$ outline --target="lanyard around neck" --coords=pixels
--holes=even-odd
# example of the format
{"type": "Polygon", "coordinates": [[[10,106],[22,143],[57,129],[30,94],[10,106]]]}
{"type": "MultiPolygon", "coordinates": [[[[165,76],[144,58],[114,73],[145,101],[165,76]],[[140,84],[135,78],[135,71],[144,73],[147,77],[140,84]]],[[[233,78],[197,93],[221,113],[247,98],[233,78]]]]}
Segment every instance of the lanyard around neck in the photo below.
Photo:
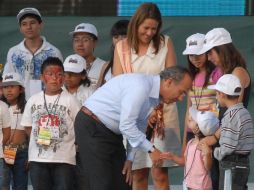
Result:
{"type": "Polygon", "coordinates": [[[50,111],[49,110],[48,106],[47,105],[45,94],[45,90],[43,96],[44,94],[44,105],[47,112],[49,116],[51,115],[53,115],[51,114],[55,115],[56,109],[57,106],[61,95],[62,91],[60,92],[54,102],[52,107],[50,111]],[[53,114],[53,110],[54,110],[54,114],[53,114]]]}

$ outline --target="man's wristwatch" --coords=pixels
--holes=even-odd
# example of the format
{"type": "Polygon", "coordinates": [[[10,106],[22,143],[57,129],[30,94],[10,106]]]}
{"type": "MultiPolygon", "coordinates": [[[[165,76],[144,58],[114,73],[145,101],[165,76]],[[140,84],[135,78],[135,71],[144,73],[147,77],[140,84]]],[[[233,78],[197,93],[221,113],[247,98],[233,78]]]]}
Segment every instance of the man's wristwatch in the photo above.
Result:
{"type": "Polygon", "coordinates": [[[149,154],[155,151],[155,146],[153,144],[152,148],[148,151],[149,154]]]}

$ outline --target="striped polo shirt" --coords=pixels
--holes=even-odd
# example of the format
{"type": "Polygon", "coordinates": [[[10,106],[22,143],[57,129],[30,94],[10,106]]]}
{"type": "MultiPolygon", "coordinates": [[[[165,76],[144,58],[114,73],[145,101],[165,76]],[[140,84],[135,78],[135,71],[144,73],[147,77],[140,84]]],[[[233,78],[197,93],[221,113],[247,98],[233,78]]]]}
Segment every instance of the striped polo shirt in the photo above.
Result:
{"type": "Polygon", "coordinates": [[[248,110],[244,107],[242,103],[238,103],[228,108],[224,115],[222,120],[221,123],[221,134],[219,142],[220,146],[220,147],[215,148],[214,153],[215,158],[219,159],[217,160],[222,160],[225,156],[235,154],[246,154],[250,153],[251,150],[254,149],[254,130],[251,116],[248,110]]]}

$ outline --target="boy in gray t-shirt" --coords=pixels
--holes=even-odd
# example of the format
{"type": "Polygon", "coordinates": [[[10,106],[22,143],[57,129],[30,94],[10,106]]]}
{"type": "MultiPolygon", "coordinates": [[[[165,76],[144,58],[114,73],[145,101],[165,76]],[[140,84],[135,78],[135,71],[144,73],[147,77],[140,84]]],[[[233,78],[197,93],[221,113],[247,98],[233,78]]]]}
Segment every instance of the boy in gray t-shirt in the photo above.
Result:
{"type": "MultiPolygon", "coordinates": [[[[247,189],[247,185],[249,173],[250,172],[249,157],[251,151],[254,147],[254,130],[252,121],[251,116],[248,110],[244,108],[243,104],[238,102],[239,97],[242,89],[240,81],[235,75],[229,74],[225,74],[217,81],[216,85],[209,86],[208,88],[216,90],[216,97],[219,104],[223,107],[227,107],[227,111],[225,112],[221,121],[220,134],[219,142],[220,146],[214,149],[214,157],[219,160],[220,166],[220,176],[219,189],[222,190],[224,189],[224,178],[225,170],[230,169],[232,174],[232,190],[241,189],[247,189]]],[[[217,138],[218,134],[217,132],[215,138],[219,139],[217,138]]]]}

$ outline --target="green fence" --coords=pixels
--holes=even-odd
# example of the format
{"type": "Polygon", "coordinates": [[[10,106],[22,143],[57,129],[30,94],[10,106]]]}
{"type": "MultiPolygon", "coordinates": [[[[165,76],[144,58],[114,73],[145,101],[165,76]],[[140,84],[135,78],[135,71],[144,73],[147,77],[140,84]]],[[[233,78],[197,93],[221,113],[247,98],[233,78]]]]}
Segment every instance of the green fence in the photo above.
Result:
{"type": "MultiPolygon", "coordinates": [[[[185,47],[185,39],[190,35],[194,33],[205,33],[211,29],[217,27],[224,27],[230,32],[234,43],[246,59],[248,66],[248,70],[252,78],[254,77],[254,17],[248,16],[243,17],[163,17],[163,24],[162,33],[169,35],[173,40],[175,48],[177,54],[178,64],[182,65],[186,65],[186,57],[181,54],[185,47]]],[[[47,39],[50,42],[60,49],[65,57],[73,53],[72,48],[71,37],[67,34],[73,30],[76,25],[82,22],[89,22],[93,24],[97,27],[99,34],[99,39],[95,53],[99,57],[100,57],[108,61],[110,53],[111,41],[109,34],[110,29],[113,23],[119,19],[123,19],[123,17],[44,17],[44,27],[43,34],[47,39]]],[[[15,17],[0,17],[1,28],[0,29],[0,63],[4,63],[8,49],[21,41],[22,37],[19,32],[17,21],[15,17]]],[[[170,171],[171,181],[174,184],[179,184],[182,179],[182,168],[177,168],[170,171]]],[[[186,102],[178,103],[180,121],[183,121],[186,107],[186,102]]],[[[249,109],[254,119],[254,108],[253,104],[254,96],[253,84],[252,86],[251,97],[249,104],[249,109]]],[[[253,152],[250,159],[252,166],[249,181],[254,182],[254,156],[253,152]]],[[[181,130],[183,127],[183,122],[181,122],[181,130]]]]}

